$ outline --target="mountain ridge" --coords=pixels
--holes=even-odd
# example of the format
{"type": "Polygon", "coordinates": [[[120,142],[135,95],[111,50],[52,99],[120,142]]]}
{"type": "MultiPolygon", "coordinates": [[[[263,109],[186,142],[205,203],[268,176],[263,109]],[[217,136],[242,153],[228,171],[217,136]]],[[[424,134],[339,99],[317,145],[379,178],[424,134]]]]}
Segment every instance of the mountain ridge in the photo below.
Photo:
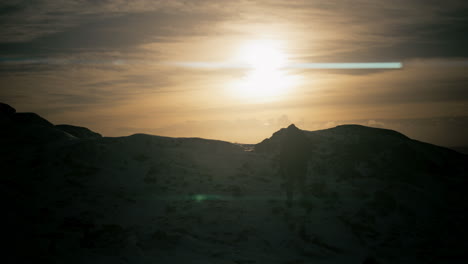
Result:
{"type": "MultiPolygon", "coordinates": [[[[50,122],[36,113],[26,112],[16,112],[16,109],[7,104],[0,102],[0,125],[4,127],[4,128],[10,125],[37,125],[55,128],[77,138],[89,138],[87,139],[104,137],[102,135],[85,127],[66,124],[60,124],[54,125],[50,122]]],[[[314,134],[321,135],[331,133],[343,134],[348,133],[348,137],[359,133],[371,133],[399,137],[403,139],[410,139],[409,137],[397,131],[389,129],[372,127],[356,124],[343,124],[335,127],[311,131],[299,129],[307,134],[314,134]]],[[[233,144],[233,142],[217,139],[209,139],[198,137],[176,137],[164,136],[142,133],[136,133],[131,135],[125,136],[111,137],[116,138],[128,137],[142,134],[160,137],[187,139],[200,139],[227,142],[233,144]]],[[[257,146],[261,145],[264,141],[268,141],[282,133],[287,129],[292,127],[298,129],[293,123],[287,128],[283,128],[273,133],[270,138],[266,138],[260,142],[255,144],[249,144],[237,143],[241,145],[253,145],[257,146]]],[[[445,147],[422,141],[411,139],[411,140],[453,151],[463,154],[465,154],[455,148],[445,147]]]]}
{"type": "Polygon", "coordinates": [[[176,138],[139,134],[122,137],[100,137],[90,130],[78,127],[66,127],[67,132],[32,115],[20,124],[11,121],[16,112],[0,104],[0,113],[1,199],[5,214],[1,220],[6,244],[6,263],[22,261],[38,261],[75,263],[106,262],[154,263],[363,263],[373,258],[381,263],[442,263],[468,260],[465,250],[468,245],[466,189],[468,185],[466,156],[448,149],[410,139],[398,132],[353,125],[315,131],[303,131],[310,145],[303,203],[296,198],[291,209],[286,206],[284,180],[278,172],[278,150],[284,131],[298,128],[294,126],[277,131],[269,138],[249,147],[222,141],[197,138],[176,138]]]}

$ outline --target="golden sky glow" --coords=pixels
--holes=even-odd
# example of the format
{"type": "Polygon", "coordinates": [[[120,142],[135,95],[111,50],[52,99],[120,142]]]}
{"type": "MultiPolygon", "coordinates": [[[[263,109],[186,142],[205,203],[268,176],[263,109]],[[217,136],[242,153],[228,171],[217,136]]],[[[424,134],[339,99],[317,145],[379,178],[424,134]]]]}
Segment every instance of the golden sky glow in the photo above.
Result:
{"type": "Polygon", "coordinates": [[[418,1],[396,1],[392,2],[364,0],[352,1],[216,1],[212,0],[190,1],[140,1],[61,2],[42,0],[33,6],[20,3],[0,4],[0,16],[5,22],[0,31],[0,101],[10,104],[20,111],[34,111],[55,123],[68,123],[88,127],[108,136],[121,136],[139,132],[171,136],[193,136],[249,143],[258,142],[283,126],[293,123],[304,129],[313,130],[344,123],[358,123],[396,129],[412,137],[444,145],[468,144],[468,139],[458,135],[468,134],[468,93],[466,88],[468,61],[466,22],[468,5],[465,1],[445,1],[429,5],[418,1]],[[313,63],[365,63],[403,62],[403,69],[324,69],[302,66],[313,63]]]}

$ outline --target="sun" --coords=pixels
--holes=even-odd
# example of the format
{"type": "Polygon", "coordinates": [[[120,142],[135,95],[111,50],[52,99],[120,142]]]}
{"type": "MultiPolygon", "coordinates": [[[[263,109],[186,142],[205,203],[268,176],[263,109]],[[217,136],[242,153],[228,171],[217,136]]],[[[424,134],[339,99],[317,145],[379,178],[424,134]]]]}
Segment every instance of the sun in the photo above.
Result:
{"type": "Polygon", "coordinates": [[[245,43],[240,47],[238,52],[235,56],[235,60],[249,69],[244,76],[234,82],[232,89],[234,94],[245,99],[264,100],[269,100],[282,95],[286,92],[288,88],[294,84],[294,77],[288,74],[286,70],[284,69],[287,63],[287,55],[283,50],[283,46],[280,42],[272,40],[258,40],[245,43]]]}
{"type": "Polygon", "coordinates": [[[250,67],[256,70],[275,70],[280,68],[284,66],[286,62],[286,56],[282,50],[282,47],[279,42],[277,42],[270,40],[257,40],[244,44],[239,50],[238,56],[240,61],[246,63],[250,67]]]}

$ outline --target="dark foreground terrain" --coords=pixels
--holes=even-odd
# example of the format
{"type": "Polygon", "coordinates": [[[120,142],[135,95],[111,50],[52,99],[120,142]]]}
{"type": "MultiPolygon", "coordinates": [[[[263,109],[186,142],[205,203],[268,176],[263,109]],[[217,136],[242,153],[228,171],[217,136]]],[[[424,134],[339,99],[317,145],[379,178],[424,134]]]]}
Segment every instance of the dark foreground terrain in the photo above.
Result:
{"type": "Polygon", "coordinates": [[[304,131],[310,143],[310,152],[305,201],[296,200],[291,208],[285,205],[284,183],[277,170],[279,143],[289,127],[281,130],[259,144],[252,146],[195,138],[173,138],[139,134],[126,137],[108,138],[81,127],[52,124],[34,113],[18,113],[8,105],[0,104],[0,164],[1,222],[3,246],[2,263],[38,262],[53,263],[208,263],[244,264],[265,263],[299,264],[304,263],[464,263],[468,262],[467,182],[467,156],[448,149],[413,140],[395,131],[352,125],[346,125],[319,131],[304,131]]]}

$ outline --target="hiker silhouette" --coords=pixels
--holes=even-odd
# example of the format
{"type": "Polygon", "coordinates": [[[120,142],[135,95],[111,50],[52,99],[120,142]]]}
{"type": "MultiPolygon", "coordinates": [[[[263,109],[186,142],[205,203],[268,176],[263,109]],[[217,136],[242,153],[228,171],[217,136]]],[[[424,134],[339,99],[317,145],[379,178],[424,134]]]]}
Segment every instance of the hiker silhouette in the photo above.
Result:
{"type": "Polygon", "coordinates": [[[291,124],[285,131],[285,133],[280,142],[279,164],[281,174],[283,178],[287,197],[287,206],[292,207],[294,189],[298,189],[302,195],[302,199],[305,199],[306,191],[306,184],[305,184],[308,165],[309,147],[309,141],[304,133],[293,124],[291,124]]]}

